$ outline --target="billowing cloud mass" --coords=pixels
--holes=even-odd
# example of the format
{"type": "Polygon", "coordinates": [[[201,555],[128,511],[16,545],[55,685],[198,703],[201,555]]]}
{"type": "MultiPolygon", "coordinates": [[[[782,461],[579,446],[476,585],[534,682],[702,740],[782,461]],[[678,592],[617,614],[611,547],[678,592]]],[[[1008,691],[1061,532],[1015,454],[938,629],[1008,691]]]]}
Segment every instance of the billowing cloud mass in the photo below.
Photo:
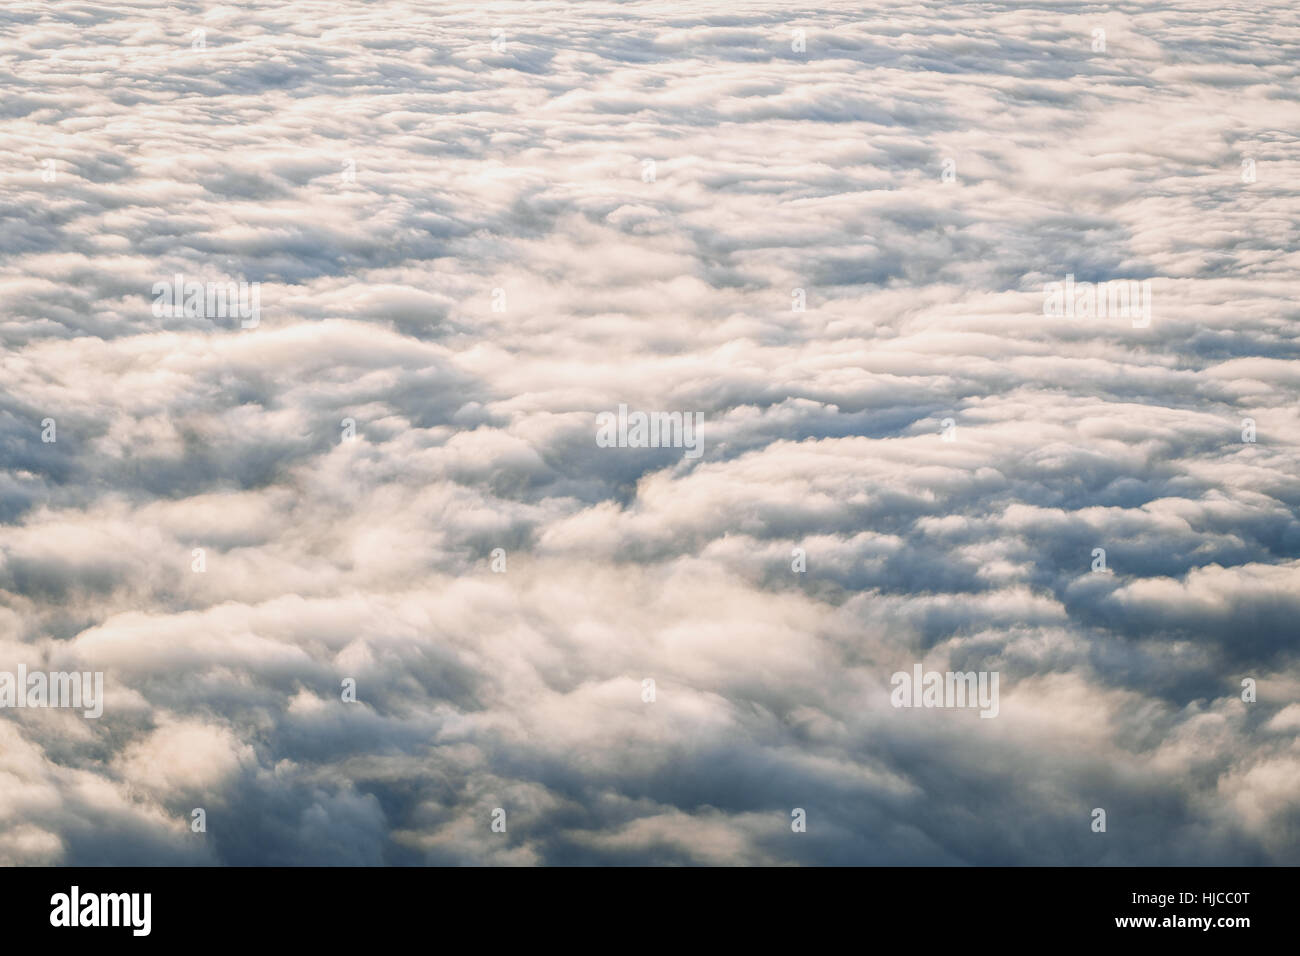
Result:
{"type": "Polygon", "coordinates": [[[1300,25],[1288,0],[1162,4],[829,2],[795,10],[781,3],[144,3],[6,3],[0,19],[0,670],[103,672],[104,716],[59,707],[0,710],[0,864],[1300,864],[1300,279],[1300,25]],[[1000,674],[999,712],[892,706],[891,675],[914,668],[1000,674]],[[619,409],[701,414],[703,451],[598,445],[597,417],[619,409]],[[1046,289],[1066,280],[1150,291],[1147,315],[1045,314],[1046,289]],[[156,284],[256,282],[260,314],[157,308],[156,284]]]}

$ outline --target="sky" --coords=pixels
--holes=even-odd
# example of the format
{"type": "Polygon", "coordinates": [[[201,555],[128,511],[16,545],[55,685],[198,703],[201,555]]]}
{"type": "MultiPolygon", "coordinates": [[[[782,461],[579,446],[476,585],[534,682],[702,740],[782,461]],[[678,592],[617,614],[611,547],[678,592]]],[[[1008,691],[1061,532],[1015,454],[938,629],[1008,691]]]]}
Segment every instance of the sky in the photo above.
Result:
{"type": "Polygon", "coordinates": [[[103,716],[65,707],[0,707],[0,865],[1300,865],[1300,191],[1300,23],[1290,1],[1062,2],[307,2],[14,2],[0,10],[0,672],[102,673],[103,716]],[[998,708],[896,706],[894,674],[997,673],[998,708]],[[699,420],[699,453],[597,434],[620,409],[699,420]],[[243,284],[254,310],[170,308],[175,281],[243,284]],[[1067,282],[1075,293],[1133,291],[1150,306],[1120,315],[1048,307],[1067,282]]]}

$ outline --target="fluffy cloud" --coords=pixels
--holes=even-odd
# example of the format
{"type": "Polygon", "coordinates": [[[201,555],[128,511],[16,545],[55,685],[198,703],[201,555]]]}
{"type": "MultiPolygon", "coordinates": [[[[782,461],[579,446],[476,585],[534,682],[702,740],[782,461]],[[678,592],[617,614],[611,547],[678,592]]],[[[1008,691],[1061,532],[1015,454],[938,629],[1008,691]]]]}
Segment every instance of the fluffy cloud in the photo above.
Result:
{"type": "Polygon", "coordinates": [[[1300,862],[1297,620],[1300,555],[1296,270],[1300,268],[1295,27],[1279,2],[1100,12],[1085,4],[823,4],[795,15],[776,3],[474,5],[318,3],[211,8],[11,6],[2,13],[0,133],[0,666],[104,671],[105,716],[27,709],[0,712],[0,862],[103,864],[736,863],[1235,864],[1300,862]],[[891,707],[889,675],[920,662],[928,669],[999,671],[1000,714],[891,707]],[[597,447],[596,414],[618,408],[702,412],[704,449],[597,447]],[[1152,320],[1044,316],[1043,287],[1065,279],[1150,281],[1152,320]],[[261,319],[154,314],[152,286],[174,277],[260,284],[261,319]],[[1090,832],[1092,808],[1107,809],[1108,833],[1090,832]],[[207,810],[208,833],[190,831],[192,808],[207,810]]]}

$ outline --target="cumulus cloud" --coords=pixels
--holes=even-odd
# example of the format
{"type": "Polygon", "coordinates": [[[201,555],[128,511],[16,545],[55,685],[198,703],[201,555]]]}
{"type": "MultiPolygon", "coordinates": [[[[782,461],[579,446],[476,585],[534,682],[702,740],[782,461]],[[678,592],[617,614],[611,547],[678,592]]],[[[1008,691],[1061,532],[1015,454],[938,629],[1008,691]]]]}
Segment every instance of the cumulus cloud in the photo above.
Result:
{"type": "Polygon", "coordinates": [[[104,672],[106,705],[98,721],[61,709],[0,710],[0,862],[90,864],[1240,864],[1300,862],[1297,613],[1300,609],[1300,380],[1296,26],[1280,1],[1103,10],[1087,4],[925,4],[629,3],[280,5],[261,1],[236,7],[21,5],[0,11],[0,224],[0,667],[104,672]],[[890,675],[925,669],[1000,672],[1000,713],[891,707],[890,675]],[[596,415],[619,408],[702,413],[704,452],[596,444],[596,415]],[[1045,284],[1149,281],[1151,319],[1044,315],[1045,284]],[[261,317],[155,313],[154,283],[257,282],[261,317]],[[1108,810],[1106,834],[1089,829],[1094,807],[1108,810]]]}

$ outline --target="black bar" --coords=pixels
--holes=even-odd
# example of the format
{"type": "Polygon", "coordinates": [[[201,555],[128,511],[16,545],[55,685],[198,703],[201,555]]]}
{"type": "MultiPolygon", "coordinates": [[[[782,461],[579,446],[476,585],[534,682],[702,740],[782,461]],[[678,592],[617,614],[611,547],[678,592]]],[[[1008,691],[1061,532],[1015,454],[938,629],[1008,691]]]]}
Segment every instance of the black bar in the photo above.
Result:
{"type": "Polygon", "coordinates": [[[617,942],[681,940],[685,925],[709,927],[708,932],[766,939],[848,933],[855,939],[880,940],[886,932],[920,933],[926,943],[1071,941],[1082,939],[1131,940],[1134,944],[1203,942],[1221,946],[1293,937],[1295,870],[1287,868],[1162,868],[1082,869],[1048,868],[605,869],[499,870],[479,868],[289,869],[34,868],[0,870],[7,939],[59,944],[75,932],[81,944],[96,939],[129,944],[246,943],[256,938],[339,944],[458,930],[480,933],[483,943],[508,935],[537,933],[537,941],[562,926],[565,933],[617,942]],[[149,935],[135,936],[143,912],[123,909],[120,926],[51,926],[58,893],[70,897],[74,885],[86,914],[86,895],[149,893],[149,935]],[[1117,925],[1124,919],[1154,920],[1154,926],[1117,925]],[[1247,925],[1221,925],[1220,920],[1245,918],[1247,925]],[[1210,927],[1187,925],[1208,918],[1210,927]]]}

